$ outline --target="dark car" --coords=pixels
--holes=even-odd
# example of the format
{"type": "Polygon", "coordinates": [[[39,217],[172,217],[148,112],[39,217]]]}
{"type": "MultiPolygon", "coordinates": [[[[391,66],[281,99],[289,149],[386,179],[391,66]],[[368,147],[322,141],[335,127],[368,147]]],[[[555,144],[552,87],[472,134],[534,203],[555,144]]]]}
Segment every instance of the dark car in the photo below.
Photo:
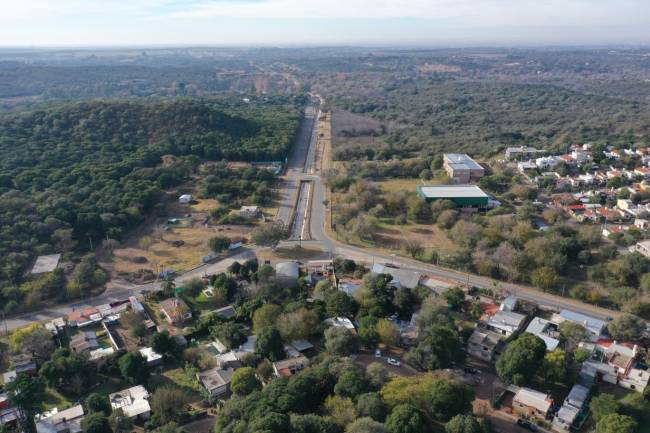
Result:
{"type": "Polygon", "coordinates": [[[463,371],[468,374],[476,375],[480,374],[480,371],[475,368],[471,367],[466,367],[462,369],[464,370],[463,371]]]}
{"type": "Polygon", "coordinates": [[[537,432],[538,430],[537,426],[529,421],[527,420],[522,419],[518,419],[516,423],[521,427],[531,431],[532,432],[537,432]]]}

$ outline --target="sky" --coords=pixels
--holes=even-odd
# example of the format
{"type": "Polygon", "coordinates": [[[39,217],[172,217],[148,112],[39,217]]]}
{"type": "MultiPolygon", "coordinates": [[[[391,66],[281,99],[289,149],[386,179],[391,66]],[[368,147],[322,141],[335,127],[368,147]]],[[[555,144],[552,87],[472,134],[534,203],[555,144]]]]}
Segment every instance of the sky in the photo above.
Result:
{"type": "Polygon", "coordinates": [[[158,46],[162,45],[263,46],[358,45],[395,46],[591,45],[650,44],[650,6],[647,0],[0,0],[0,46],[158,46]]]}

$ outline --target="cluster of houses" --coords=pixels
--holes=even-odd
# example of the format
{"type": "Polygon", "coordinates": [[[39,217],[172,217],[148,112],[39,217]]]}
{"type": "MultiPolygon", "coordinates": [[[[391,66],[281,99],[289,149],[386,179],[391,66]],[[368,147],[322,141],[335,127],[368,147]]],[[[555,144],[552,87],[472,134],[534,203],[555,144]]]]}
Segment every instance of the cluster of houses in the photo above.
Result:
{"type": "Polygon", "coordinates": [[[588,402],[595,384],[601,382],[613,384],[642,393],[650,380],[650,372],[642,360],[642,349],[635,344],[615,341],[608,339],[606,321],[580,313],[565,309],[546,318],[527,313],[515,297],[509,296],[498,306],[490,303],[482,304],[483,315],[480,320],[479,325],[468,340],[467,351],[469,355],[484,361],[493,362],[507,346],[510,337],[519,333],[526,332],[537,336],[544,341],[547,351],[552,352],[561,346],[560,331],[560,324],[567,321],[581,325],[586,330],[585,339],[579,346],[589,352],[589,357],[582,365],[578,381],[574,385],[565,399],[558,408],[550,395],[544,392],[524,387],[509,386],[508,390],[514,393],[512,409],[521,416],[551,420],[553,429],[560,432],[572,431],[580,427],[588,415],[588,402]]]}
{"type": "MultiPolygon", "coordinates": [[[[82,432],[81,423],[85,415],[83,406],[79,404],[63,410],[54,408],[36,415],[34,421],[37,433],[78,433],[82,432]]],[[[151,414],[148,391],[143,386],[139,385],[109,395],[108,399],[113,410],[121,409],[125,415],[134,421],[142,422],[148,419],[151,414]]],[[[6,394],[0,394],[0,426],[17,425],[20,415],[18,409],[9,406],[6,394]]]]}
{"type": "MultiPolygon", "coordinates": [[[[120,334],[116,331],[121,314],[129,310],[142,314],[143,323],[147,329],[156,328],[156,324],[149,316],[143,304],[136,297],[132,296],[127,299],[74,311],[66,317],[57,318],[43,325],[61,345],[67,344],[71,351],[86,356],[91,363],[98,364],[126,348],[120,334]]],[[[38,433],[81,433],[81,421],[84,416],[84,409],[80,404],[63,410],[52,409],[36,416],[34,420],[38,433]]],[[[113,409],[122,409],[126,416],[135,421],[143,421],[149,418],[151,411],[149,403],[149,393],[145,387],[139,385],[109,395],[108,398],[113,409]]],[[[3,384],[7,384],[14,380],[19,373],[37,375],[37,364],[30,356],[19,356],[12,360],[12,370],[2,373],[3,384]]],[[[7,395],[0,393],[0,425],[15,425],[19,419],[18,409],[9,406],[7,395]]],[[[177,320],[182,320],[188,316],[174,311],[179,307],[176,303],[161,302],[161,313],[170,324],[177,320]]],[[[149,347],[138,347],[137,349],[146,361],[148,366],[154,368],[162,363],[162,356],[149,347]]],[[[179,344],[188,344],[180,334],[175,338],[179,344]]]]}
{"type": "Polygon", "coordinates": [[[603,153],[610,163],[606,168],[593,163],[593,146],[589,143],[581,145],[573,145],[569,153],[560,155],[539,156],[545,152],[533,148],[519,147],[506,149],[506,159],[517,160],[517,168],[530,182],[538,185],[551,183],[556,190],[565,192],[553,194],[547,204],[553,207],[560,208],[577,221],[583,223],[603,224],[602,235],[607,238],[633,228],[646,231],[650,226],[647,216],[650,212],[650,203],[643,201],[639,203],[627,198],[635,194],[650,195],[650,149],[643,147],[634,149],[630,148],[621,150],[609,148],[603,153]],[[562,175],[553,169],[562,164],[573,169],[566,175],[562,175]],[[618,162],[623,157],[627,157],[635,163],[634,168],[627,168],[618,162]],[[610,183],[614,179],[625,181],[615,185],[610,183]]]}

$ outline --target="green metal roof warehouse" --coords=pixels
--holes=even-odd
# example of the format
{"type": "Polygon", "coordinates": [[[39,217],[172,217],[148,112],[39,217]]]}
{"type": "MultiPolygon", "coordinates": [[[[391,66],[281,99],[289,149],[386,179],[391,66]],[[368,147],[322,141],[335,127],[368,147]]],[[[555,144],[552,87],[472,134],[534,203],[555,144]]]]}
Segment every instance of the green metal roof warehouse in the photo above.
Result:
{"type": "Polygon", "coordinates": [[[428,202],[445,199],[453,202],[460,207],[487,207],[489,196],[476,185],[435,185],[431,186],[417,186],[417,194],[428,202]]]}

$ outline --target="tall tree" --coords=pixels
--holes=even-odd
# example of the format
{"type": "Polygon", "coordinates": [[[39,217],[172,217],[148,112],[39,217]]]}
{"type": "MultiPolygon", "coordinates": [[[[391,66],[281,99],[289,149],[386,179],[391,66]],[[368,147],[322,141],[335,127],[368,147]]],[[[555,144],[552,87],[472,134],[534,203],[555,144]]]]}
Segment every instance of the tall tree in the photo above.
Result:
{"type": "Polygon", "coordinates": [[[33,433],[36,431],[34,423],[34,416],[41,408],[45,398],[45,382],[39,377],[33,377],[20,372],[15,379],[5,385],[5,390],[10,404],[19,409],[19,417],[20,423],[24,431],[28,433],[33,433]]]}
{"type": "Polygon", "coordinates": [[[497,373],[501,379],[519,386],[527,384],[537,371],[543,362],[546,351],[546,345],[542,339],[530,333],[525,333],[509,344],[507,348],[497,361],[496,365],[497,373]]]}

